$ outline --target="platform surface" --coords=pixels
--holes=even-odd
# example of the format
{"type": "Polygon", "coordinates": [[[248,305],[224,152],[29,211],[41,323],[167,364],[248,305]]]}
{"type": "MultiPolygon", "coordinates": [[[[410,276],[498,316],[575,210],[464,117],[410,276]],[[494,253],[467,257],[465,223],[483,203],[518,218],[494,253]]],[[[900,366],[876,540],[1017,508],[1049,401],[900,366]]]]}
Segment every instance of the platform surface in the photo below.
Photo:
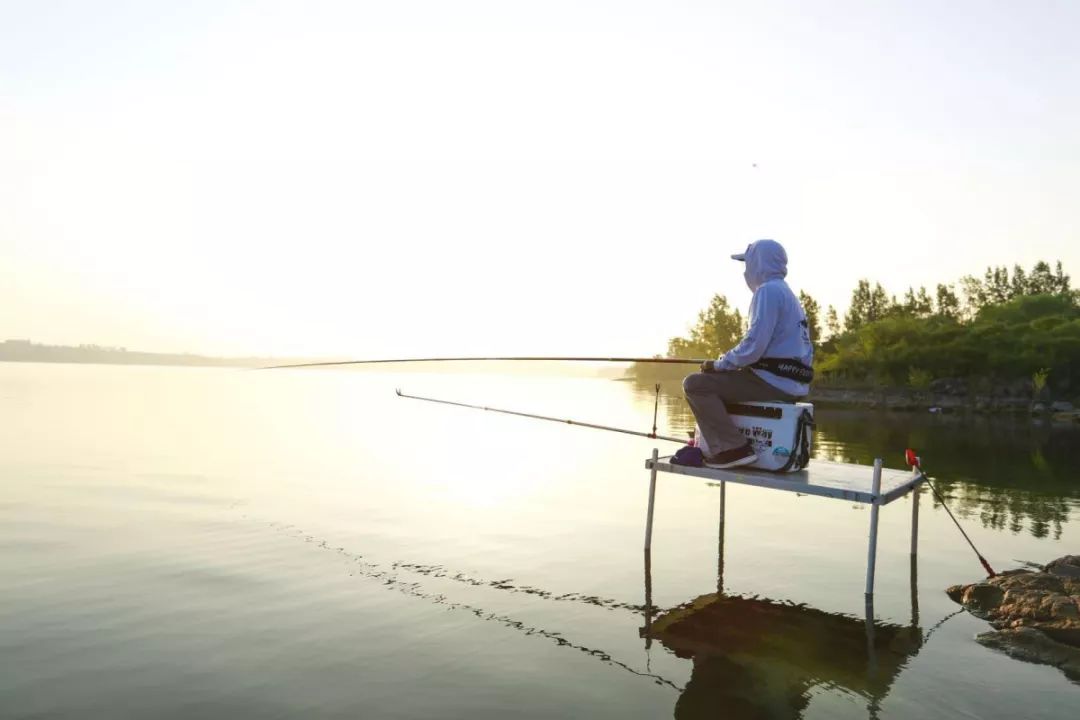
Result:
{"type": "MultiPolygon", "coordinates": [[[[875,501],[872,491],[873,467],[869,466],[811,460],[807,468],[801,471],[792,473],[778,473],[744,468],[722,469],[690,467],[670,464],[670,456],[660,457],[656,464],[657,471],[697,477],[713,481],[724,481],[810,495],[821,496],[869,504],[875,501]]],[[[883,469],[879,505],[885,505],[909,493],[923,481],[920,474],[906,471],[883,469]]],[[[652,469],[653,463],[651,458],[646,461],[646,469],[652,469]]]]}

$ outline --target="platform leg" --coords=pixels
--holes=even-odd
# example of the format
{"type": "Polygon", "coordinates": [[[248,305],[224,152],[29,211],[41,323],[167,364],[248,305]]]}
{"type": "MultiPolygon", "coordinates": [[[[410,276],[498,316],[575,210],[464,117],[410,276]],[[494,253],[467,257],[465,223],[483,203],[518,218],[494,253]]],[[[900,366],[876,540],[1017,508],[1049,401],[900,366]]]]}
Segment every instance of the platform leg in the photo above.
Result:
{"type": "Polygon", "coordinates": [[[865,629],[867,644],[867,648],[868,670],[873,670],[876,666],[875,639],[874,608],[873,599],[872,595],[867,595],[864,604],[865,629]]]}
{"type": "MultiPolygon", "coordinates": [[[[865,677],[869,686],[873,687],[880,684],[878,660],[877,655],[876,631],[873,598],[872,594],[865,597],[866,661],[865,677]]],[[[880,701],[876,693],[867,693],[867,716],[872,720],[877,720],[880,716],[880,701]]]]}
{"type": "Polygon", "coordinates": [[[912,558],[916,558],[918,546],[918,531],[919,509],[919,498],[921,485],[916,485],[912,492],[912,510],[910,554],[912,558]]]}
{"type": "Polygon", "coordinates": [[[919,621],[918,586],[918,557],[917,553],[918,539],[918,522],[919,498],[921,487],[917,485],[913,490],[912,527],[910,562],[911,623],[912,628],[918,627],[919,621]]]}
{"type": "Polygon", "coordinates": [[[877,542],[881,480],[882,464],[881,458],[876,458],[874,462],[872,489],[873,500],[871,506],[871,511],[866,578],[865,596],[869,602],[873,596],[876,565],[876,550],[877,542]]]}
{"type": "Polygon", "coordinates": [[[726,493],[726,481],[720,481],[720,505],[719,514],[718,547],[717,586],[717,592],[723,594],[724,576],[724,557],[725,535],[726,493]]]}
{"type": "Polygon", "coordinates": [[[650,649],[652,644],[651,629],[653,611],[652,594],[651,561],[651,551],[645,549],[644,556],[644,573],[645,589],[644,626],[642,629],[645,639],[645,646],[646,650],[650,649]]]}
{"type": "Polygon", "coordinates": [[[919,624],[918,582],[917,559],[917,555],[910,555],[910,584],[911,628],[917,628],[919,624]]]}
{"type": "Polygon", "coordinates": [[[648,501],[645,543],[644,548],[646,552],[650,551],[651,547],[653,520],[657,470],[656,466],[658,462],[658,449],[654,448],[652,453],[651,474],[648,501]]]}

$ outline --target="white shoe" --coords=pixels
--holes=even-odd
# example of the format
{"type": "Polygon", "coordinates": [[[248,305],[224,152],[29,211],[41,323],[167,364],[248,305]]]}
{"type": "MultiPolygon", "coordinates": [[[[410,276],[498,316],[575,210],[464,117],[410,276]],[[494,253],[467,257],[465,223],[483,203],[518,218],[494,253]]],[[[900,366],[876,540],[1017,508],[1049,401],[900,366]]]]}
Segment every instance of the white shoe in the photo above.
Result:
{"type": "Polygon", "coordinates": [[[748,465],[757,461],[757,456],[749,442],[741,447],[717,453],[704,459],[705,466],[717,469],[725,469],[748,465]]]}

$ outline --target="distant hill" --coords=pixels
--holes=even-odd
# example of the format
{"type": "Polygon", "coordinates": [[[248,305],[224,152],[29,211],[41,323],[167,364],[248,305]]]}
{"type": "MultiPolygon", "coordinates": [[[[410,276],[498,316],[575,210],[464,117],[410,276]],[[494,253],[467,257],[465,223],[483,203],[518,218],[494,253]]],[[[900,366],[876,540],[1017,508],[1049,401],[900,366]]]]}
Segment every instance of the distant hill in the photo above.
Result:
{"type": "Polygon", "coordinates": [[[281,359],[252,357],[238,358],[225,358],[188,354],[157,353],[134,351],[119,347],[108,347],[93,345],[67,346],[37,344],[25,339],[8,339],[0,344],[0,361],[17,362],[89,363],[102,364],[161,365],[254,367],[285,363],[290,361],[281,359]]]}

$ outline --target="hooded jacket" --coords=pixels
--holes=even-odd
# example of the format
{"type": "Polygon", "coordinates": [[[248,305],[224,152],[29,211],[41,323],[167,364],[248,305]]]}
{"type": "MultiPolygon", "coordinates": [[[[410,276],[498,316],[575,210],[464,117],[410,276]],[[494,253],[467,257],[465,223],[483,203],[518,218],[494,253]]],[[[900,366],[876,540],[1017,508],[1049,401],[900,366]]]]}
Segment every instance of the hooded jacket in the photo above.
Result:
{"type": "MultiPolygon", "coordinates": [[[[751,244],[743,255],[746,264],[744,275],[747,285],[753,292],[749,315],[749,329],[738,345],[715,362],[716,370],[727,371],[745,368],[762,358],[794,358],[811,367],[813,360],[813,348],[809,334],[805,311],[785,280],[787,272],[787,255],[782,246],[774,240],[760,240],[751,244]]],[[[809,391],[809,385],[759,369],[750,369],[771,385],[793,396],[805,396],[809,391]]]]}

